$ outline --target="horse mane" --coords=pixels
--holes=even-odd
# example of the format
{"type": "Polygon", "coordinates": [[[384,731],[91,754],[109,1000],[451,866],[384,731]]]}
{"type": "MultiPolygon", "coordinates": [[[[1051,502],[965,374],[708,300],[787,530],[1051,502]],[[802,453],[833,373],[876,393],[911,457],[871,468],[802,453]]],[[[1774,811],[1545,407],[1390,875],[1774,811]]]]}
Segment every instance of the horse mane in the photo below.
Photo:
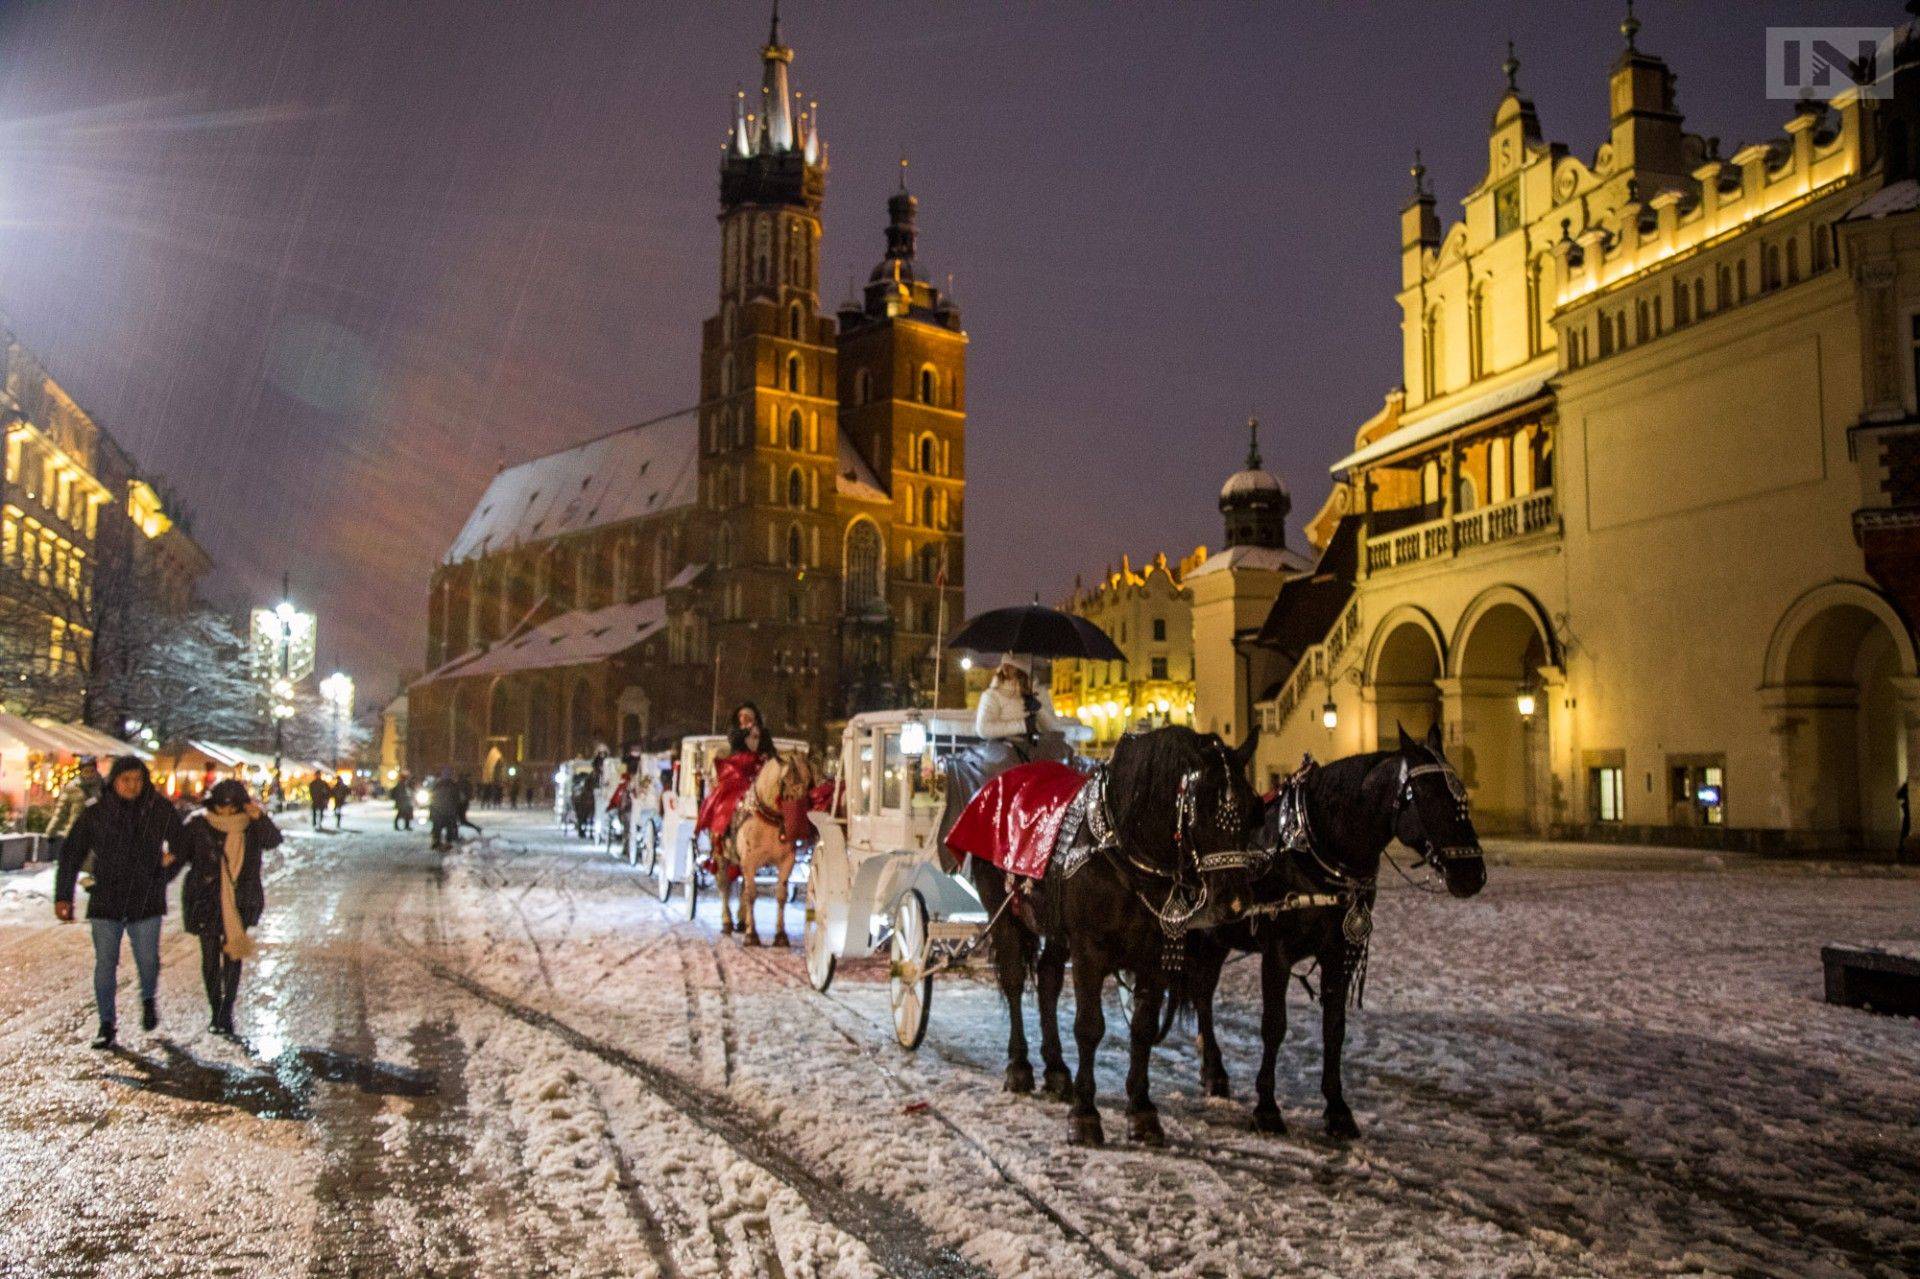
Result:
{"type": "Polygon", "coordinates": [[[1137,847],[1152,847],[1171,844],[1176,818],[1176,798],[1180,778],[1201,761],[1208,738],[1185,726],[1172,725],[1142,733],[1124,735],[1117,745],[1109,768],[1108,794],[1119,798],[1113,806],[1114,823],[1121,837],[1137,847]]]}
{"type": "Polygon", "coordinates": [[[1316,767],[1309,780],[1306,793],[1308,817],[1316,842],[1324,842],[1323,854],[1338,862],[1351,852],[1369,851],[1359,847],[1365,840],[1356,839],[1353,824],[1356,820],[1364,820],[1369,813],[1365,792],[1366,780],[1380,764],[1399,755],[1399,750],[1369,752],[1345,757],[1316,767]]]}

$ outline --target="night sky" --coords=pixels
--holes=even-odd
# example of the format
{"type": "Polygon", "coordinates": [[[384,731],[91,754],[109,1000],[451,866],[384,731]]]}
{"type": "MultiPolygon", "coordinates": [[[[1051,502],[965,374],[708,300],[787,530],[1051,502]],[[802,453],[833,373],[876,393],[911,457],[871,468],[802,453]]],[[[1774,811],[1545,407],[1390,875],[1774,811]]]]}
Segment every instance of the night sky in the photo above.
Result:
{"type": "MultiPolygon", "coordinates": [[[[423,661],[426,579],[496,468],[695,402],[699,321],[718,306],[717,165],[735,87],[755,88],[767,15],[763,1],[514,4],[475,0],[0,3],[0,306],[21,338],[145,466],[168,477],[220,567],[211,595],[236,605],[276,596],[282,570],[319,618],[323,664],[351,669],[374,701],[423,661]]],[[[1605,135],[1605,73],[1621,46],[1614,3],[867,3],[787,0],[782,19],[797,88],[818,100],[830,152],[823,303],[829,311],[882,254],[885,199],[904,151],[921,208],[921,262],[953,283],[969,329],[969,608],[1064,593],[1077,573],[1221,540],[1215,493],[1244,452],[1244,418],[1259,414],[1268,462],[1295,490],[1295,528],[1325,497],[1328,467],[1399,378],[1397,226],[1412,148],[1423,147],[1445,220],[1480,174],[1509,34],[1547,135],[1588,160],[1605,135]]],[[[1897,3],[1642,2],[1642,44],[1674,67],[1689,128],[1737,144],[1776,135],[1792,104],[1762,97],[1766,24],[1890,24],[1903,18],[1897,3]]]]}

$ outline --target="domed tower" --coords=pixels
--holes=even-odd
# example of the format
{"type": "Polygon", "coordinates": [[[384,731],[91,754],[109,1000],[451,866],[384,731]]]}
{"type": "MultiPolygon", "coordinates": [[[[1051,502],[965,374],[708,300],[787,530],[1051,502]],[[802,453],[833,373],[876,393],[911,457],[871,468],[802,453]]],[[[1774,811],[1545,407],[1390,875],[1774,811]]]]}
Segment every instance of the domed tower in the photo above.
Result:
{"type": "Polygon", "coordinates": [[[1226,547],[1251,546],[1281,549],[1285,548],[1285,524],[1291,508],[1290,494],[1282,481],[1263,467],[1257,436],[1258,419],[1248,418],[1249,450],[1245,467],[1228,478],[1220,491],[1219,506],[1224,518],[1226,547]]]}

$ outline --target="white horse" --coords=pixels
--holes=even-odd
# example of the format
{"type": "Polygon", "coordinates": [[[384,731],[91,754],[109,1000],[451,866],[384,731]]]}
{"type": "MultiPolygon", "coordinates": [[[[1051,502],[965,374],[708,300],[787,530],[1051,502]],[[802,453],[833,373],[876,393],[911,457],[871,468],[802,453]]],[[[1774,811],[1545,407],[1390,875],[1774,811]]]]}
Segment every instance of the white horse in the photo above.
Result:
{"type": "Polygon", "coordinates": [[[757,871],[768,865],[777,866],[776,927],[771,944],[780,948],[791,944],[783,922],[790,878],[795,864],[798,844],[812,837],[812,827],[806,815],[810,793],[816,781],[813,770],[804,753],[770,757],[761,767],[748,793],[739,802],[717,858],[723,935],[736,931],[731,905],[731,880],[738,876],[742,883],[738,926],[744,946],[760,946],[754,911],[757,871]]]}

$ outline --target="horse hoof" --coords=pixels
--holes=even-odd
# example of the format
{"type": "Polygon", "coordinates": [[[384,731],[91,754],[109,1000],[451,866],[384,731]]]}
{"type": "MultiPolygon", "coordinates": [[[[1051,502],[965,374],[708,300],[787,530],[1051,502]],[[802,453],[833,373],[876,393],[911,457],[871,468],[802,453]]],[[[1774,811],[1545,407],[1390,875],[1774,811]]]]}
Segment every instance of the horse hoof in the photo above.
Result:
{"type": "Polygon", "coordinates": [[[1044,1095],[1055,1101],[1066,1102],[1072,1101],[1073,1083],[1071,1073],[1063,1069],[1048,1069],[1044,1076],[1044,1095]]]}
{"type": "Polygon", "coordinates": [[[736,931],[731,921],[723,920],[720,927],[720,932],[722,936],[730,936],[736,931]]]}
{"type": "Polygon", "coordinates": [[[1209,1098],[1230,1099],[1231,1091],[1228,1077],[1224,1071],[1203,1071],[1200,1083],[1204,1092],[1209,1098]]]}
{"type": "Polygon", "coordinates": [[[1166,1136],[1155,1111],[1142,1111],[1129,1114],[1128,1119],[1129,1139],[1135,1143],[1156,1147],[1165,1146],[1166,1136]]]}
{"type": "Polygon", "coordinates": [[[762,942],[757,932],[749,930],[744,933],[741,944],[747,947],[760,947],[762,942]]]}
{"type": "Polygon", "coordinates": [[[1360,1135],[1360,1131],[1349,1107],[1342,1105],[1337,1107],[1329,1107],[1326,1113],[1326,1124],[1328,1136],[1341,1141],[1357,1139],[1360,1135]]]}
{"type": "Polygon", "coordinates": [[[771,942],[772,946],[778,948],[788,948],[791,944],[789,936],[783,932],[778,932],[774,936],[771,942]]]}
{"type": "Polygon", "coordinates": [[[1011,1063],[1007,1068],[1005,1074],[1004,1091],[1017,1095],[1028,1095],[1035,1091],[1035,1076],[1029,1063],[1011,1063]]]}
{"type": "Polygon", "coordinates": [[[1271,1109],[1256,1109],[1253,1116],[1253,1127],[1258,1132],[1270,1135],[1286,1135],[1287,1128],[1283,1115],[1276,1107],[1271,1109]]]}
{"type": "Polygon", "coordinates": [[[1092,1147],[1105,1146],[1104,1133],[1099,1115],[1073,1115],[1070,1124],[1069,1144],[1092,1147]]]}

